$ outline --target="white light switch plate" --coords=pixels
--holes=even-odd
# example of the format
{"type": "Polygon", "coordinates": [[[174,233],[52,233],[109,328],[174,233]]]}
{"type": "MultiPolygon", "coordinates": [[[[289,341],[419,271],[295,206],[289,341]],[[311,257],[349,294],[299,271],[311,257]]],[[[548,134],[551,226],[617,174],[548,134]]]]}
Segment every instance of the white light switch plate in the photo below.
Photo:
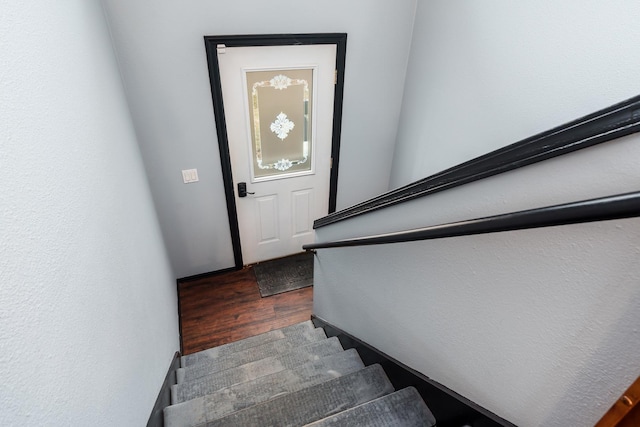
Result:
{"type": "Polygon", "coordinates": [[[183,181],[185,184],[188,183],[198,182],[199,180],[197,172],[197,169],[189,169],[187,170],[182,170],[183,181]]]}

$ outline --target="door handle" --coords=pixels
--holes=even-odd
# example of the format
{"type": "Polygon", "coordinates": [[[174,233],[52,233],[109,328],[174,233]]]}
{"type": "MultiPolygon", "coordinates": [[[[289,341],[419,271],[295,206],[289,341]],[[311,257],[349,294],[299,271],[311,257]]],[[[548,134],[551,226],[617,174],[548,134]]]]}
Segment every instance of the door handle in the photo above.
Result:
{"type": "Polygon", "coordinates": [[[252,195],[256,193],[252,192],[248,192],[247,189],[246,184],[245,182],[241,182],[237,184],[238,192],[238,197],[242,198],[247,196],[247,194],[251,194],[252,195]]]}

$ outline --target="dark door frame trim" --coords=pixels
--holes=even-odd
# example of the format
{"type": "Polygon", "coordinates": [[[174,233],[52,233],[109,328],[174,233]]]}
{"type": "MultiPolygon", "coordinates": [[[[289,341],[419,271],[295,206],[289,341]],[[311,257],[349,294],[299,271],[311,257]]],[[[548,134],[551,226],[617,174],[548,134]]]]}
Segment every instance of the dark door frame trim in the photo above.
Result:
{"type": "Polygon", "coordinates": [[[214,113],[225,193],[236,270],[242,268],[243,263],[232,172],[224,109],[217,51],[217,44],[223,44],[227,47],[262,46],[305,45],[324,44],[335,44],[337,48],[336,55],[336,68],[337,72],[335,88],[331,155],[332,159],[330,175],[329,200],[329,213],[335,212],[336,206],[340,144],[342,109],[347,33],[316,33],[314,34],[290,34],[205,36],[204,40],[208,64],[214,113]]]}

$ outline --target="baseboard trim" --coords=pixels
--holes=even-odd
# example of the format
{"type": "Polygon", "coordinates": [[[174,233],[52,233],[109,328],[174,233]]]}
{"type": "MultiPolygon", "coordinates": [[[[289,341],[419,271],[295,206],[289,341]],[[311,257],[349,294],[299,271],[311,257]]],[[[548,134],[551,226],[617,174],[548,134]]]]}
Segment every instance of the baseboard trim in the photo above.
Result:
{"type": "Polygon", "coordinates": [[[203,273],[182,278],[177,279],[178,285],[180,285],[185,282],[203,279],[231,272],[240,270],[240,268],[232,267],[219,270],[203,273]]]}
{"type": "Polygon", "coordinates": [[[312,315],[311,320],[316,327],[323,327],[328,337],[336,336],[345,350],[355,348],[366,366],[377,363],[383,367],[393,385],[397,389],[413,386],[417,389],[435,416],[438,427],[442,427],[468,425],[476,427],[515,427],[515,425],[437,382],[403,364],[372,346],[349,334],[316,315],[312,315]]]}
{"type": "Polygon", "coordinates": [[[148,421],[147,427],[164,427],[164,418],[163,409],[171,404],[170,397],[171,399],[171,386],[177,383],[175,371],[180,367],[180,352],[176,352],[174,355],[155,403],[148,421]]]}

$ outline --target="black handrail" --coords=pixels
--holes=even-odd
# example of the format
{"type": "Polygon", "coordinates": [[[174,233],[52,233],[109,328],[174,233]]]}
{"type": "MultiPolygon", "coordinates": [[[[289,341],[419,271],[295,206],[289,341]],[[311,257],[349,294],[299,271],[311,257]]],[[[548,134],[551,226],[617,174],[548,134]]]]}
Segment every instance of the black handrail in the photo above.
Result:
{"type": "Polygon", "coordinates": [[[330,214],[313,222],[315,229],[357,216],[433,194],[522,167],[609,141],[640,131],[640,95],[549,130],[530,137],[463,163],[384,194],[342,210],[330,214]]]}
{"type": "Polygon", "coordinates": [[[385,244],[453,237],[526,229],[627,218],[640,216],[640,191],[623,194],[533,209],[504,214],[404,231],[329,242],[308,244],[303,246],[304,250],[385,244]]]}

